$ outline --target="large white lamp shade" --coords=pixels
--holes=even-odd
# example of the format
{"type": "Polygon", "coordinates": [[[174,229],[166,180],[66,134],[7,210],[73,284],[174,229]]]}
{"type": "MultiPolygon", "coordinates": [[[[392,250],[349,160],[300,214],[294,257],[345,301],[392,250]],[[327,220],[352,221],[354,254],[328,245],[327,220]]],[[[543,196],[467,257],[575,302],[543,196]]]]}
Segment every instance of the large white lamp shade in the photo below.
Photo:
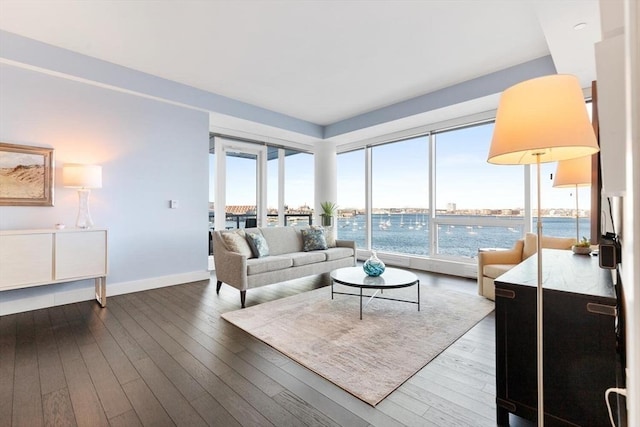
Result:
{"type": "Polygon", "coordinates": [[[79,207],[76,225],[79,228],[85,229],[93,227],[94,224],[89,211],[89,203],[90,189],[102,187],[102,167],[95,165],[67,164],[63,166],[63,186],[78,189],[79,207]]]}
{"type": "Polygon", "coordinates": [[[500,99],[488,159],[489,163],[514,165],[535,163],[537,167],[537,317],[536,327],[537,355],[537,419],[539,427],[544,425],[543,343],[543,319],[542,256],[541,252],[542,228],[540,200],[540,163],[564,160],[595,154],[599,149],[587,112],[579,81],[576,77],[568,75],[553,75],[533,79],[517,84],[504,91],[500,99]]]}
{"type": "Polygon", "coordinates": [[[569,75],[553,75],[533,79],[518,84],[504,91],[500,100],[488,159],[489,163],[510,165],[542,163],[575,158],[596,153],[599,149],[588,115],[580,86],[576,77],[569,75]]]}

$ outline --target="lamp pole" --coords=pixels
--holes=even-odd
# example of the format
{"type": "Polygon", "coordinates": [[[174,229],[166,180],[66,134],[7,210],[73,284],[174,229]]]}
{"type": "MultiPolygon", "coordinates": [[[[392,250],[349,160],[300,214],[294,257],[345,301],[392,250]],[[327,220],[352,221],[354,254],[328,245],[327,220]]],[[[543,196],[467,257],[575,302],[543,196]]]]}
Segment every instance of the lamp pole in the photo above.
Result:
{"type": "Polygon", "coordinates": [[[575,185],[576,205],[576,233],[577,237],[576,240],[576,244],[580,242],[579,223],[579,211],[578,190],[578,184],[575,185]]]}
{"type": "Polygon", "coordinates": [[[537,277],[537,320],[536,324],[537,353],[537,394],[538,404],[537,406],[538,426],[544,426],[544,408],[543,353],[543,298],[542,275],[542,232],[541,209],[541,183],[540,156],[544,153],[533,153],[536,157],[537,183],[537,277]]]}

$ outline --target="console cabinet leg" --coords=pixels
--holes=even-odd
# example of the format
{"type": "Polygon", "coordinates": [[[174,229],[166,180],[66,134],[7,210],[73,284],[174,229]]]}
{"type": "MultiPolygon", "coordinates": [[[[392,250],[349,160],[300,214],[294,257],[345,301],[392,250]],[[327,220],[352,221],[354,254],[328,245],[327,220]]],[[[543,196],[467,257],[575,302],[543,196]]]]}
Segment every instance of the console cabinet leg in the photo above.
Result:
{"type": "Polygon", "coordinates": [[[95,285],[95,295],[96,299],[102,307],[106,307],[106,277],[99,277],[94,279],[95,285]]]}
{"type": "Polygon", "coordinates": [[[218,280],[216,286],[216,293],[219,293],[220,290],[222,285],[222,282],[218,280]]]}

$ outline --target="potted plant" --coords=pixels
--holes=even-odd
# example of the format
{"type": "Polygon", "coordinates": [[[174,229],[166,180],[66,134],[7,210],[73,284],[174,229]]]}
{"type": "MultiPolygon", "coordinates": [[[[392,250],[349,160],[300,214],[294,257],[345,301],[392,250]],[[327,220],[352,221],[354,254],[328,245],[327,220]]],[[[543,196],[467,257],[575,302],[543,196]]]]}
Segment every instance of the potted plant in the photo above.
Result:
{"type": "Polygon", "coordinates": [[[333,222],[333,218],[337,212],[337,204],[332,202],[326,201],[321,203],[321,207],[323,212],[321,215],[322,219],[322,225],[327,227],[332,226],[333,222]]]}
{"type": "Polygon", "coordinates": [[[572,247],[572,251],[577,254],[583,254],[585,255],[590,254],[591,250],[591,245],[589,241],[586,237],[584,237],[574,245],[572,247]]]}

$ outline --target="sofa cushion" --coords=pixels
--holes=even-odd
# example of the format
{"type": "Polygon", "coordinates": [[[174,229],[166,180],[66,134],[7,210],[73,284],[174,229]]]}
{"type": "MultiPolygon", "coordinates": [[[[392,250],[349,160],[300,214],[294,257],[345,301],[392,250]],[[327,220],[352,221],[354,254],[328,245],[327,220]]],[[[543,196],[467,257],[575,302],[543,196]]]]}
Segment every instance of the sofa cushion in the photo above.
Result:
{"type": "Polygon", "coordinates": [[[254,232],[246,232],[246,239],[251,249],[252,253],[254,257],[259,258],[264,257],[269,255],[269,248],[267,243],[265,239],[261,234],[254,232]]]}
{"type": "Polygon", "coordinates": [[[255,258],[247,260],[247,274],[252,275],[274,271],[292,267],[293,263],[292,259],[290,257],[278,256],[268,256],[261,258],[255,258]]]}
{"type": "Polygon", "coordinates": [[[490,264],[484,266],[483,271],[483,275],[494,279],[510,270],[518,264],[490,264]]]}
{"type": "Polygon", "coordinates": [[[298,252],[286,255],[292,259],[293,267],[323,262],[327,259],[325,253],[317,251],[318,252],[298,252]]]}
{"type": "Polygon", "coordinates": [[[318,229],[310,228],[308,229],[302,229],[301,231],[303,243],[303,251],[308,252],[308,251],[323,250],[327,250],[327,244],[325,236],[324,229],[318,229]]]}
{"type": "Polygon", "coordinates": [[[354,256],[354,252],[352,248],[340,247],[336,247],[334,248],[329,248],[321,252],[326,253],[326,260],[329,261],[346,258],[354,256]]]}
{"type": "Polygon", "coordinates": [[[237,230],[233,231],[226,231],[220,234],[226,246],[229,251],[238,253],[246,256],[250,259],[253,255],[253,254],[249,245],[246,240],[246,238],[244,230],[237,230]]]}
{"type": "Polygon", "coordinates": [[[263,236],[266,240],[269,247],[270,255],[279,255],[302,251],[302,240],[300,230],[295,227],[264,227],[260,229],[263,236]]]}

